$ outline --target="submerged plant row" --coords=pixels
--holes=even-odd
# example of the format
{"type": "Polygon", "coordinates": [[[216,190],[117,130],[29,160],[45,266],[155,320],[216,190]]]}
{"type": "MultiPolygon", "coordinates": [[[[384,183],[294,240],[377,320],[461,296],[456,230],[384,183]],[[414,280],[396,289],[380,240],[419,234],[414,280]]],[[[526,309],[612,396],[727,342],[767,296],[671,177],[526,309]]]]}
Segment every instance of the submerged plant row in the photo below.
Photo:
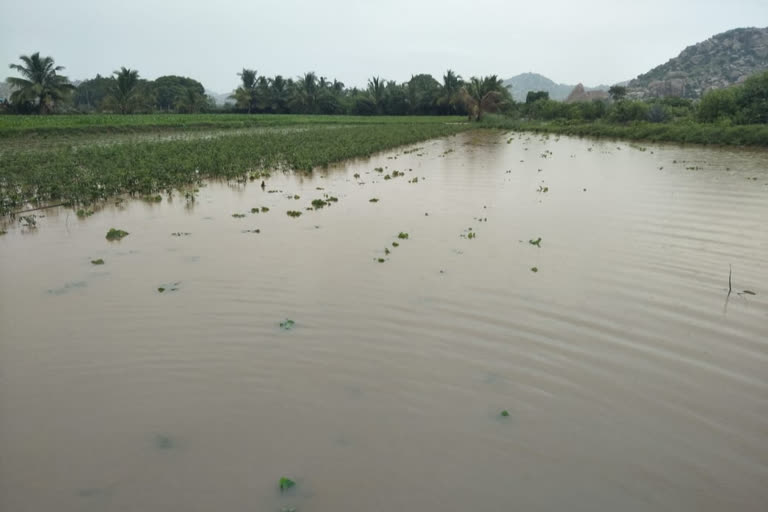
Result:
{"type": "Polygon", "coordinates": [[[334,127],[314,125],[299,131],[268,130],[257,134],[231,136],[208,140],[184,140],[60,148],[39,152],[7,151],[0,157],[0,214],[9,214],[23,209],[53,203],[86,204],[124,193],[144,195],[179,188],[199,182],[202,178],[234,178],[256,171],[286,168],[305,171],[349,158],[365,157],[379,151],[432,138],[446,136],[470,129],[471,125],[463,123],[415,123],[403,122],[334,127]]]}

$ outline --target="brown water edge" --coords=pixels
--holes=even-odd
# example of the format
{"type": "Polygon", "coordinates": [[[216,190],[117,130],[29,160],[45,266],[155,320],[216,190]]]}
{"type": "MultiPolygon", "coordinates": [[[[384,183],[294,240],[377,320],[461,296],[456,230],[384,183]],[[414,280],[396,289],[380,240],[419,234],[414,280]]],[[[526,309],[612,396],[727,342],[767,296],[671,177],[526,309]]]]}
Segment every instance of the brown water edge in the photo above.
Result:
{"type": "Polygon", "coordinates": [[[181,197],[155,204],[133,201],[109,205],[83,221],[66,209],[48,210],[33,231],[13,224],[0,239],[0,510],[274,510],[295,506],[299,510],[764,510],[768,499],[768,229],[768,157],[761,152],[602,143],[566,138],[474,132],[420,144],[424,149],[405,154],[402,149],[308,175],[274,174],[265,185],[209,183],[189,208],[181,197]],[[326,192],[340,201],[317,212],[303,209],[326,192]],[[282,475],[298,482],[291,495],[281,495],[277,484],[282,475]],[[111,226],[131,233],[119,243],[103,239],[111,226]],[[724,310],[730,264],[734,291],[724,310]],[[278,325],[288,317],[297,323],[287,332],[278,325]],[[250,214],[257,205],[271,208],[268,213],[250,214]],[[287,217],[286,210],[302,210],[300,218],[287,217]],[[384,180],[395,169],[406,176],[384,180]]]}

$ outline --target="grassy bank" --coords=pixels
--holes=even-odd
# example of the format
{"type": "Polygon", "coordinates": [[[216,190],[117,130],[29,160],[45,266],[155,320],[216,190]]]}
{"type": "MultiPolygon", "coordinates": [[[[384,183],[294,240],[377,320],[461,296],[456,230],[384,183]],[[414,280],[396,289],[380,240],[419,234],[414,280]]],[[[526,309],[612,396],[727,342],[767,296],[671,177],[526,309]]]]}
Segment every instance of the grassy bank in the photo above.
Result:
{"type": "Polygon", "coordinates": [[[768,125],[733,125],[688,122],[682,123],[661,123],[639,122],[620,124],[605,122],[588,123],[569,121],[525,121],[509,119],[497,116],[489,116],[482,124],[487,127],[539,133],[549,133],[600,138],[609,138],[656,142],[675,142],[699,144],[768,147],[768,125]]]}
{"type": "MultiPolygon", "coordinates": [[[[469,123],[446,122],[445,118],[357,118],[358,125],[346,126],[347,118],[333,117],[330,123],[321,124],[319,116],[307,125],[300,116],[267,116],[271,118],[294,118],[281,126],[301,127],[301,130],[266,130],[253,134],[238,134],[212,139],[181,140],[98,145],[74,147],[59,146],[47,151],[4,151],[0,160],[0,214],[7,214],[27,208],[53,203],[86,204],[124,193],[145,195],[185,187],[206,178],[239,178],[251,173],[283,168],[306,170],[350,158],[369,156],[376,152],[433,138],[455,134],[473,128],[469,123]]],[[[66,118],[36,118],[55,122],[67,122],[66,118]]]]}
{"type": "Polygon", "coordinates": [[[136,133],[236,129],[259,127],[275,127],[305,125],[337,125],[428,124],[464,121],[464,117],[428,116],[349,116],[257,114],[252,115],[230,114],[196,114],[190,115],[176,114],[115,115],[107,114],[86,115],[28,116],[0,116],[0,139],[23,137],[43,137],[63,135],[67,136],[112,133],[136,133]]]}

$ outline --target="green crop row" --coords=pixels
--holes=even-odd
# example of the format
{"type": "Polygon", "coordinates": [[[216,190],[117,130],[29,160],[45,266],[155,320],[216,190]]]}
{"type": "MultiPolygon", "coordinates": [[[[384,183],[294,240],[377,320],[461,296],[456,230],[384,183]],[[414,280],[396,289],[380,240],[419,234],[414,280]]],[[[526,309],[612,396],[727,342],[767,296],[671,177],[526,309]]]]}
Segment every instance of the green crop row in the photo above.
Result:
{"type": "Polygon", "coordinates": [[[0,214],[8,214],[28,207],[55,203],[86,204],[124,193],[145,195],[195,184],[205,178],[238,178],[250,173],[282,168],[305,171],[349,158],[369,156],[379,151],[432,138],[448,136],[472,128],[469,123],[402,122],[366,123],[355,126],[311,125],[302,130],[266,130],[253,134],[235,134],[214,139],[181,140],[72,147],[58,147],[45,151],[6,151],[0,160],[0,214]]]}

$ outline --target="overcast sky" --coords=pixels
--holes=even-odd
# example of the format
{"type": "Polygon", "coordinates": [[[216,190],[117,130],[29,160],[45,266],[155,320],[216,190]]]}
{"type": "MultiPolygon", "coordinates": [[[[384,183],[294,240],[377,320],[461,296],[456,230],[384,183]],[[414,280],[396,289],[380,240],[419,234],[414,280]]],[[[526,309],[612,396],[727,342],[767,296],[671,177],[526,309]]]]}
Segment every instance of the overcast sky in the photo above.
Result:
{"type": "Polygon", "coordinates": [[[13,74],[6,66],[22,55],[37,51],[53,57],[71,79],[84,79],[99,73],[105,76],[121,66],[138,69],[141,76],[149,79],[166,74],[186,75],[201,81],[207,89],[228,93],[238,82],[237,72],[244,67],[255,68],[261,75],[293,77],[308,70],[353,85],[363,86],[371,75],[402,81],[417,73],[430,73],[439,79],[448,67],[465,76],[495,74],[505,78],[524,72],[538,72],[560,83],[609,84],[635,77],[677,55],[683,48],[730,28],[768,25],[768,0],[651,0],[626,2],[619,0],[559,0],[515,2],[511,0],[249,0],[58,0],[6,1],[0,9],[0,77],[13,74]]]}

